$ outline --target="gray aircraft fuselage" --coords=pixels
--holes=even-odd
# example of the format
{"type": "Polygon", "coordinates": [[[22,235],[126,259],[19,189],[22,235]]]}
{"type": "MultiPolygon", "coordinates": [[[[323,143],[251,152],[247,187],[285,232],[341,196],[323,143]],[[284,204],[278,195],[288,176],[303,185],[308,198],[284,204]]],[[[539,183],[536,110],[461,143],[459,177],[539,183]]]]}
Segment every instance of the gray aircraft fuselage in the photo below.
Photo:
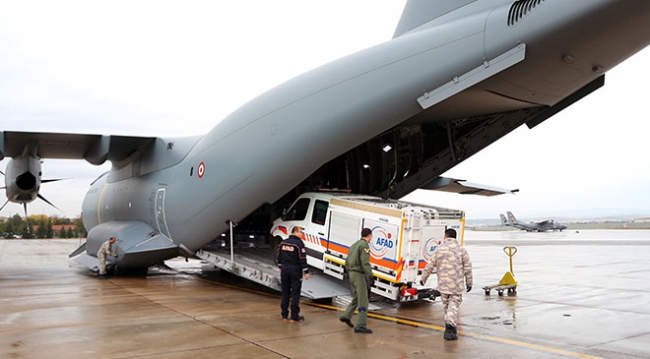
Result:
{"type": "Polygon", "coordinates": [[[564,224],[556,223],[552,220],[548,220],[537,222],[522,223],[517,220],[512,212],[509,211],[507,212],[508,218],[507,222],[503,215],[501,215],[502,223],[507,226],[511,226],[516,228],[530,232],[562,231],[568,227],[564,224]]]}
{"type": "MultiPolygon", "coordinates": [[[[546,1],[526,19],[511,27],[507,26],[511,1],[484,0],[473,3],[435,20],[425,27],[315,69],[285,83],[254,99],[230,115],[200,139],[170,140],[166,142],[185,142],[170,149],[163,142],[155,156],[175,156],[175,160],[148,171],[145,167],[152,159],[143,158],[110,173],[93,184],[84,201],[83,218],[87,229],[109,221],[137,220],[147,223],[167,236],[174,242],[195,251],[228,229],[228,221],[238,222],[263,203],[272,203],[329,160],[421,112],[417,97],[446,83],[456,75],[463,74],[519,44],[526,44],[526,60],[488,80],[494,90],[518,100],[517,107],[533,103],[553,104],[600,75],[600,67],[608,69],[648,44],[648,32],[637,34],[639,13],[647,14],[650,8],[645,2],[593,0],[573,1],[546,1]],[[564,55],[570,55],[572,59],[597,58],[593,71],[583,72],[562,61],[564,55]]],[[[483,110],[469,104],[467,109],[459,108],[458,112],[483,110]]]]}
{"type": "MultiPolygon", "coordinates": [[[[443,123],[453,118],[555,105],[650,43],[650,2],[631,0],[524,0],[516,1],[496,0],[427,2],[410,0],[402,19],[418,17],[408,13],[409,8],[463,5],[420,25],[412,21],[402,21],[392,40],[329,63],[286,82],[252,100],[221,121],[207,134],[198,138],[157,139],[124,163],[114,162],[114,168],[91,185],[82,205],[85,228],[90,229],[87,252],[92,255],[109,234],[118,233],[119,245],[124,248],[139,246],[146,249],[147,243],[139,244],[143,235],[151,235],[152,248],[181,246],[191,254],[228,229],[228,221],[239,222],[261,205],[275,202],[330,160],[404,122],[413,121],[427,109],[428,121],[443,123]],[[493,60],[511,51],[525,55],[523,60],[454,93],[452,86],[470,82],[472,71],[489,69],[493,60]],[[433,102],[429,98],[445,88],[451,93],[433,102]]],[[[173,256],[171,249],[141,261],[140,265],[173,256]]],[[[134,259],[129,265],[137,265],[139,260],[134,259]]]]}

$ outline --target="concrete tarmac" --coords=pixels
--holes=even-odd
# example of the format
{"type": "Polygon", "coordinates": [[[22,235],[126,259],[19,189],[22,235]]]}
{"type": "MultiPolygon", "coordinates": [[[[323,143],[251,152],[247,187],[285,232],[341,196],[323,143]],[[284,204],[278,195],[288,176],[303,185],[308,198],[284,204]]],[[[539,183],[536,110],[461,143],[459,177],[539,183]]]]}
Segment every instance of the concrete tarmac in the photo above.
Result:
{"type": "Polygon", "coordinates": [[[486,296],[480,287],[498,282],[508,267],[508,260],[502,251],[503,243],[498,241],[468,241],[468,249],[474,263],[475,281],[474,290],[466,295],[459,314],[460,340],[451,342],[442,340],[444,320],[440,301],[407,304],[371,312],[368,327],[376,331],[371,335],[357,334],[338,320],[340,309],[327,304],[302,302],[303,323],[284,323],[280,320],[278,295],[255,287],[239,288],[231,276],[206,278],[193,273],[193,266],[172,260],[169,265],[180,270],[152,270],[147,277],[116,277],[102,281],[82,268],[71,265],[66,256],[80,244],[73,240],[0,240],[0,358],[7,358],[417,358],[567,358],[650,358],[650,241],[639,241],[628,245],[567,243],[531,246],[520,242],[514,259],[514,271],[519,284],[517,297],[486,296]]]}

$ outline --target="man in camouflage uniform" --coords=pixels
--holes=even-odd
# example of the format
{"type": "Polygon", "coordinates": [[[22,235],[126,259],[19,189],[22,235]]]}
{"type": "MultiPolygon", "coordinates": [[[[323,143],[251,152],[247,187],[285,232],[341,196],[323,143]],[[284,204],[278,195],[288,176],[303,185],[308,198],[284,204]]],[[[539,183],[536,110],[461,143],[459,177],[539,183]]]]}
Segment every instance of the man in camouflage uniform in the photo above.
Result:
{"type": "Polygon", "coordinates": [[[457,312],[462,300],[462,292],[466,289],[467,293],[471,291],[473,283],[472,266],[470,258],[466,249],[460,246],[456,239],[456,232],[453,228],[445,231],[444,242],[434,250],[431,259],[423,272],[420,284],[424,284],[435,267],[437,270],[437,290],[441,293],[441,297],[445,314],[445,325],[444,340],[454,340],[458,339],[456,326],[457,312]]]}
{"type": "Polygon", "coordinates": [[[117,257],[117,255],[112,249],[112,244],[114,244],[116,240],[116,237],[111,237],[109,240],[103,243],[97,253],[97,257],[99,260],[99,279],[107,279],[106,274],[106,255],[110,255],[113,257],[117,257]]]}
{"type": "Polygon", "coordinates": [[[369,302],[369,295],[370,289],[373,283],[373,275],[369,260],[370,253],[369,242],[372,238],[372,232],[369,228],[364,228],[361,233],[362,238],[353,244],[349,250],[345,265],[348,273],[353,299],[346,308],[339,320],[350,327],[355,327],[350,320],[355,310],[358,310],[356,325],[354,332],[370,334],[373,330],[366,328],[367,320],[367,313],[369,302]]]}

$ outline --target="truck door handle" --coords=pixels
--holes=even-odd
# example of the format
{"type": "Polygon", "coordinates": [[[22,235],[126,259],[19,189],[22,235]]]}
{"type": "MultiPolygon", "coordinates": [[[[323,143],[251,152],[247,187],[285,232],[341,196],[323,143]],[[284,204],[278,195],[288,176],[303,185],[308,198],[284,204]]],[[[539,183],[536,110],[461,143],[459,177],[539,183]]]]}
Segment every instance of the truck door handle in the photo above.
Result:
{"type": "Polygon", "coordinates": [[[324,233],[320,232],[318,232],[318,234],[324,236],[324,233]]]}

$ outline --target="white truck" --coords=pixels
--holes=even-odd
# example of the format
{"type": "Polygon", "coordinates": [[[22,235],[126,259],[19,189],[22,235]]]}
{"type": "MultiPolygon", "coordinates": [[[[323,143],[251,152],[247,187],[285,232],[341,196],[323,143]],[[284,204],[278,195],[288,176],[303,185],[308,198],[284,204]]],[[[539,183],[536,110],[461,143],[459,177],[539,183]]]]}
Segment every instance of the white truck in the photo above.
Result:
{"type": "Polygon", "coordinates": [[[301,195],[281,218],[274,221],[271,232],[276,243],[289,236],[294,226],[304,227],[303,241],[306,247],[308,265],[343,281],[345,260],[350,246],[360,238],[361,230],[366,227],[371,229],[373,234],[372,240],[369,244],[371,252],[370,261],[375,279],[372,292],[395,301],[404,302],[432,297],[436,279],[430,279],[431,285],[426,282],[424,287],[419,284],[422,272],[435,248],[442,242],[445,230],[449,228],[457,229],[461,243],[464,234],[465,220],[465,211],[420,205],[368,196],[337,192],[309,192],[301,195]]]}

